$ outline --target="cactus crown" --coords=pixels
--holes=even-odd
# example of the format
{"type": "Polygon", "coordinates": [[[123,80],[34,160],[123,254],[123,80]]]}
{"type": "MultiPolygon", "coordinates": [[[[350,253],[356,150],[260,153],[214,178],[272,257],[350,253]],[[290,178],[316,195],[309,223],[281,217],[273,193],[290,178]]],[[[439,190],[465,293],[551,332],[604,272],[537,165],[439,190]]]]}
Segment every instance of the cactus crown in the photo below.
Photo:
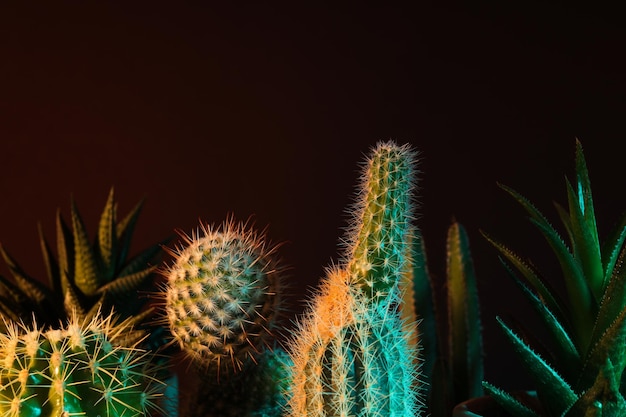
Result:
{"type": "Polygon", "coordinates": [[[408,145],[400,146],[391,141],[378,143],[366,160],[360,180],[356,202],[352,210],[353,216],[347,235],[347,252],[344,258],[352,280],[360,286],[369,297],[384,297],[394,285],[398,284],[407,268],[406,256],[410,237],[413,208],[412,193],[415,182],[415,173],[414,169],[416,153],[408,145]]]}
{"type": "Polygon", "coordinates": [[[270,243],[263,233],[258,233],[245,223],[239,223],[231,218],[218,227],[206,224],[190,236],[182,233],[183,245],[171,251],[174,258],[173,264],[164,271],[167,280],[165,292],[165,309],[170,330],[175,340],[192,360],[206,368],[222,373],[239,371],[248,358],[254,359],[269,341],[282,308],[281,291],[283,270],[275,253],[277,246],[270,243]]]}
{"type": "Polygon", "coordinates": [[[507,247],[490,237],[486,236],[498,251],[509,274],[519,285],[545,324],[550,338],[547,346],[529,342],[528,333],[521,329],[516,331],[498,317],[499,324],[533,377],[543,407],[539,409],[523,403],[490,384],[484,383],[486,390],[515,416],[583,416],[599,414],[616,416],[626,415],[626,384],[622,382],[626,365],[626,278],[626,269],[622,266],[626,253],[626,217],[623,217],[604,245],[600,244],[596,223],[589,178],[581,144],[576,140],[576,182],[566,181],[568,208],[556,206],[560,219],[569,238],[569,246],[543,215],[525,198],[508,187],[502,186],[529,214],[531,222],[538,228],[555,255],[561,268],[565,291],[565,301],[549,285],[548,281],[535,268],[507,247]]]}

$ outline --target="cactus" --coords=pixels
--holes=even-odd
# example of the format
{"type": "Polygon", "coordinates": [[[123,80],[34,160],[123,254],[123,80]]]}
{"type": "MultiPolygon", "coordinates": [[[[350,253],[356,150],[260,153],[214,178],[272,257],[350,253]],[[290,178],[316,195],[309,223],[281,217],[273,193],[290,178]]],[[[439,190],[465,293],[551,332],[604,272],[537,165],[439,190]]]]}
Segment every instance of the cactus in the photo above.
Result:
{"type": "Polygon", "coordinates": [[[13,276],[13,282],[0,276],[0,315],[7,320],[19,321],[34,318],[40,326],[54,326],[68,319],[71,314],[77,314],[83,318],[91,317],[98,311],[113,310],[123,318],[137,315],[147,300],[137,297],[138,291],[151,283],[161,251],[160,244],[153,245],[133,257],[129,257],[132,234],[142,206],[142,201],[121,221],[117,221],[117,206],[112,188],[100,218],[96,239],[91,243],[82,219],[74,201],[71,202],[71,229],[57,211],[57,259],[54,255],[40,227],[40,242],[48,277],[48,285],[29,275],[1,245],[0,252],[13,276]]]}
{"type": "Polygon", "coordinates": [[[482,334],[477,286],[467,232],[460,223],[453,221],[448,230],[446,244],[446,282],[445,286],[447,299],[445,316],[440,315],[443,308],[439,308],[432,278],[428,270],[424,242],[421,236],[416,241],[414,253],[416,260],[411,274],[416,312],[420,322],[423,364],[422,371],[425,378],[429,383],[424,390],[429,415],[436,417],[450,416],[455,405],[463,401],[483,395],[482,383],[484,372],[482,334]],[[447,326],[443,326],[443,320],[447,316],[447,326]]]}
{"type": "Polygon", "coordinates": [[[217,376],[237,372],[242,368],[248,358],[254,360],[271,340],[273,331],[282,308],[281,301],[282,269],[275,255],[276,246],[269,243],[263,233],[258,233],[244,223],[237,223],[231,218],[220,227],[202,224],[201,229],[190,236],[182,234],[184,241],[183,246],[171,251],[175,261],[164,272],[167,279],[165,293],[165,309],[170,330],[174,339],[188,356],[208,372],[217,372],[217,376]]]}
{"type": "Polygon", "coordinates": [[[402,319],[402,283],[408,269],[409,242],[412,235],[412,209],[411,194],[414,178],[414,152],[407,146],[399,146],[390,141],[378,143],[367,160],[359,190],[354,219],[350,227],[347,250],[340,265],[330,268],[319,292],[310,304],[309,310],[293,335],[292,356],[292,390],[288,408],[291,416],[416,416],[421,408],[418,350],[411,342],[416,323],[402,319]]]}
{"type": "Polygon", "coordinates": [[[36,417],[42,415],[60,417],[76,415],[119,417],[145,416],[158,409],[157,400],[164,386],[155,376],[158,371],[147,352],[135,346],[121,347],[116,339],[123,338],[131,329],[128,320],[115,325],[112,315],[103,318],[98,314],[89,322],[82,321],[74,314],[63,328],[44,331],[35,324],[31,327],[13,322],[7,323],[7,332],[0,335],[0,415],[8,417],[36,417]]]}
{"type": "Polygon", "coordinates": [[[181,400],[181,415],[185,417],[277,417],[281,416],[286,404],[290,387],[288,368],[291,364],[290,359],[286,352],[279,346],[272,349],[266,349],[256,358],[256,362],[249,360],[244,364],[242,370],[226,379],[216,380],[213,375],[202,373],[203,369],[197,369],[201,373],[195,376],[193,384],[201,385],[185,391],[181,400]]]}

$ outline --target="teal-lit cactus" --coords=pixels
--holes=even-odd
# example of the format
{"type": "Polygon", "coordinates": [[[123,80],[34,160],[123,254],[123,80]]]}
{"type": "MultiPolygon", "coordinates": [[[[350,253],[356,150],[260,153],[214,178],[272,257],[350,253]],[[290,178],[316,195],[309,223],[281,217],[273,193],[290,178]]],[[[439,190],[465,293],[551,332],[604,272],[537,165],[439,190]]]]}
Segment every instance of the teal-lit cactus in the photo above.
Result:
{"type": "Polygon", "coordinates": [[[417,416],[421,410],[418,347],[412,342],[417,323],[403,319],[401,311],[403,285],[409,266],[412,231],[412,190],[414,183],[415,154],[410,147],[397,145],[392,141],[378,143],[366,163],[348,238],[348,247],[342,263],[330,269],[320,291],[311,303],[309,311],[294,334],[292,350],[292,390],[289,405],[290,415],[294,417],[333,416],[417,416]]]}
{"type": "Polygon", "coordinates": [[[157,402],[164,385],[155,377],[158,373],[149,353],[136,347],[121,347],[115,339],[124,338],[129,330],[128,321],[115,325],[110,316],[102,319],[99,315],[87,322],[81,321],[74,316],[64,328],[45,331],[36,327],[21,326],[14,323],[7,323],[7,332],[0,334],[0,415],[8,417],[32,417],[47,416],[62,417],[78,415],[90,417],[143,416],[158,408],[157,402]]]}
{"type": "Polygon", "coordinates": [[[181,417],[281,417],[285,408],[290,388],[289,372],[290,358],[282,348],[276,347],[272,349],[266,349],[256,358],[256,362],[251,360],[246,361],[241,371],[226,379],[216,380],[211,374],[205,375],[200,368],[196,384],[201,385],[185,391],[181,403],[181,417]]]}
{"type": "Polygon", "coordinates": [[[364,294],[373,298],[385,295],[401,281],[402,275],[406,272],[412,219],[412,188],[414,184],[414,171],[415,153],[407,146],[399,146],[392,142],[380,142],[366,161],[358,189],[357,200],[353,210],[354,216],[347,235],[347,251],[345,259],[352,281],[363,288],[364,294]]]}
{"type": "Polygon", "coordinates": [[[276,246],[268,242],[264,233],[258,233],[246,224],[238,223],[231,219],[219,227],[203,224],[200,229],[190,236],[183,234],[184,242],[182,247],[172,251],[174,262],[165,272],[167,279],[165,295],[165,308],[171,333],[182,349],[194,362],[202,366],[207,372],[228,373],[239,371],[248,358],[254,359],[271,340],[273,328],[282,308],[281,299],[282,271],[275,253],[276,246]]]}

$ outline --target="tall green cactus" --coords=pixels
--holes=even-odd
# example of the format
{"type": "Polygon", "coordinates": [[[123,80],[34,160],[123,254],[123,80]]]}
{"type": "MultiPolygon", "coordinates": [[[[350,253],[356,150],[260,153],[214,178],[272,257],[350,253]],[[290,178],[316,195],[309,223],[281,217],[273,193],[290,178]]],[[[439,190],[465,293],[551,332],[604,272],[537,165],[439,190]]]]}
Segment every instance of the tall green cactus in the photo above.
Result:
{"type": "Polygon", "coordinates": [[[74,315],[64,328],[44,331],[37,327],[20,326],[12,322],[7,324],[7,332],[0,335],[0,415],[8,417],[35,417],[44,416],[63,417],[75,415],[90,417],[123,417],[144,416],[157,409],[157,399],[161,394],[164,384],[156,378],[158,371],[147,352],[134,346],[121,347],[115,339],[124,338],[130,330],[128,321],[115,325],[111,316],[104,318],[97,316],[89,322],[81,321],[74,315]]]}
{"type": "Polygon", "coordinates": [[[411,342],[416,323],[403,320],[399,306],[402,301],[401,285],[408,267],[409,242],[411,238],[412,203],[411,195],[414,179],[415,154],[410,147],[397,145],[392,141],[378,143],[367,160],[359,190],[354,219],[348,237],[348,249],[342,264],[330,269],[320,291],[312,302],[310,309],[294,335],[291,355],[294,364],[292,368],[292,389],[288,412],[294,417],[311,416],[416,416],[421,410],[418,351],[411,342]]]}
{"type": "Polygon", "coordinates": [[[184,245],[172,251],[174,262],[165,272],[167,278],[165,307],[170,330],[174,338],[189,357],[208,371],[226,374],[240,370],[248,358],[254,359],[272,339],[272,330],[282,308],[281,299],[282,269],[275,254],[276,246],[269,243],[264,234],[260,234],[243,223],[237,223],[232,219],[227,221],[220,227],[202,225],[201,230],[189,236],[183,235],[184,245]]]}

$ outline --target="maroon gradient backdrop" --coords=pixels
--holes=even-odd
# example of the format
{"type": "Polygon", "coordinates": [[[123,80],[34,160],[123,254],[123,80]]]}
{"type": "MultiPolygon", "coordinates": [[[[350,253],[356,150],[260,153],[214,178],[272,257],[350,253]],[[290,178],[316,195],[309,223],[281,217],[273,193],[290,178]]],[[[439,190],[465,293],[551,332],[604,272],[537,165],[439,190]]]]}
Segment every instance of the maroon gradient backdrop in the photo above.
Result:
{"type": "Polygon", "coordinates": [[[412,143],[421,153],[419,224],[428,243],[431,268],[440,287],[444,268],[444,235],[453,215],[467,227],[473,247],[483,306],[488,379],[514,388],[525,387],[525,376],[511,377],[520,368],[495,327],[494,314],[512,312],[525,321],[529,309],[501,271],[494,252],[478,233],[482,228],[552,268],[539,235],[526,224],[523,212],[495,185],[498,180],[523,192],[556,221],[551,200],[563,201],[563,175],[571,173],[575,136],[585,146],[603,233],[625,208],[623,142],[626,137],[626,65],[623,59],[626,31],[618,15],[609,10],[574,9],[548,2],[524,2],[505,8],[480,1],[471,6],[439,6],[429,1],[410,7],[317,6],[308,8],[256,6],[224,7],[129,5],[80,3],[38,7],[0,5],[0,241],[34,276],[44,275],[35,226],[40,221],[49,239],[54,240],[54,215],[58,207],[68,216],[70,194],[74,196],[92,234],[109,188],[114,185],[122,214],[144,195],[147,200],[134,243],[137,250],[172,233],[175,228],[191,231],[200,219],[220,223],[230,212],[243,219],[254,214],[258,226],[268,226],[271,239],[283,243],[283,259],[290,267],[295,312],[337,255],[337,246],[363,154],[379,139],[412,143]]]}

